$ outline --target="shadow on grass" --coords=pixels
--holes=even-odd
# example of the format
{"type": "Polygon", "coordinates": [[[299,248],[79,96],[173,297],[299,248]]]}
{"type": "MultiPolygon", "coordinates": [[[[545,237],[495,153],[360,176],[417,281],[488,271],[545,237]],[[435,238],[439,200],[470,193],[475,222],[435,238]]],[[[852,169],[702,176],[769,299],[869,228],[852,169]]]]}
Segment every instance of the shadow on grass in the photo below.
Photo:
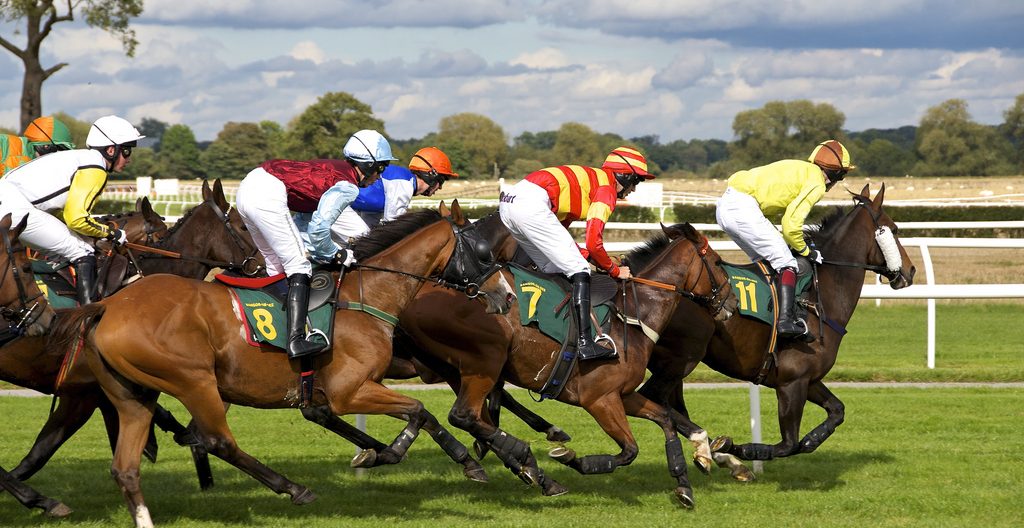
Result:
{"type": "MultiPolygon", "coordinates": [[[[485,484],[468,481],[442,454],[422,453],[400,465],[373,469],[357,477],[344,460],[312,457],[265,460],[271,467],[317,493],[318,501],[304,507],[293,506],[287,496],[278,496],[254,480],[218,460],[213,464],[217,485],[206,493],[198,490],[194,475],[180,464],[169,468],[167,464],[144,464],[142,484],[149,508],[157,525],[198,523],[278,526],[293,522],[314,523],[343,523],[350,521],[446,518],[478,523],[501,522],[503,510],[510,509],[553,515],[577,508],[593,508],[596,501],[603,506],[637,507],[649,503],[652,497],[664,496],[667,503],[676,484],[663,462],[643,461],[605,475],[583,476],[535,452],[545,473],[570,489],[568,495],[547,498],[515,477],[490,454],[483,462],[491,481],[485,484]]],[[[768,462],[755,484],[733,482],[727,470],[717,469],[706,477],[691,466],[687,469],[698,507],[703,499],[722,493],[733,493],[737,486],[776,486],[778,491],[829,491],[844,485],[842,475],[868,464],[894,462],[893,456],[874,452],[822,453],[768,462]]],[[[41,492],[64,501],[76,511],[61,526],[85,525],[132,524],[122,497],[108,473],[109,460],[76,459],[52,464],[30,483],[41,492]]],[[[37,526],[41,520],[39,510],[27,511],[8,496],[0,496],[0,518],[4,527],[37,526]]]]}

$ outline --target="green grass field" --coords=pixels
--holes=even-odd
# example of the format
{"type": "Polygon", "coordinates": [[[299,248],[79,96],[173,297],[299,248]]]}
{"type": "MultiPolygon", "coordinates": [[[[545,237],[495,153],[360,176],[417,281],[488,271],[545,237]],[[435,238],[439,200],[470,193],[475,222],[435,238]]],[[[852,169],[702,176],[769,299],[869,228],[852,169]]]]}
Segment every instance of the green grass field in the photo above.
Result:
{"type": "MultiPolygon", "coordinates": [[[[698,507],[688,512],[673,503],[660,430],[651,423],[630,420],[642,450],[634,464],[608,475],[582,476],[546,458],[547,442],[508,416],[502,425],[530,442],[544,470],[571,490],[566,496],[550,498],[526,487],[490,455],[483,461],[492,479],[487,485],[466,481],[426,435],[417,440],[404,464],[371,470],[361,477],[347,466],[355,448],[305,421],[293,410],[231,409],[230,421],[243,448],[275,469],[316,491],[319,500],[299,508],[219,460],[213,461],[217,484],[211,492],[199,492],[184,449],[173,446],[168,435],[162,435],[161,460],[143,465],[143,484],[156,525],[182,527],[265,526],[269,527],[398,526],[643,526],[698,525],[778,527],[805,526],[1019,526],[1024,516],[1021,430],[1024,389],[909,388],[871,389],[840,387],[834,392],[846,402],[847,421],[817,453],[768,462],[756,483],[734,483],[722,468],[705,477],[689,466],[698,507]]],[[[95,418],[30,483],[43,492],[66,501],[75,511],[61,526],[131,526],[131,521],[109,472],[110,457],[99,419],[95,418]]],[[[746,389],[701,389],[688,394],[692,414],[714,435],[729,432],[742,442],[749,439],[746,389]]],[[[49,399],[0,397],[6,423],[17,425],[5,433],[0,465],[11,467],[27,449],[48,408],[49,399]]],[[[615,446],[582,410],[548,402],[530,405],[575,436],[571,444],[580,454],[615,451],[615,446]]],[[[48,522],[4,496],[0,500],[0,526],[34,526],[48,522]]],[[[453,397],[443,390],[412,392],[440,417],[446,415],[453,397]]],[[[765,441],[777,441],[773,395],[762,389],[765,441]]],[[[369,431],[381,438],[392,439],[402,424],[389,418],[369,417],[369,431]]],[[[822,419],[824,413],[815,408],[806,414],[804,432],[822,419]]],[[[167,400],[177,415],[182,412],[174,400],[167,400]]],[[[468,441],[466,433],[454,431],[461,440],[468,441]]]]}

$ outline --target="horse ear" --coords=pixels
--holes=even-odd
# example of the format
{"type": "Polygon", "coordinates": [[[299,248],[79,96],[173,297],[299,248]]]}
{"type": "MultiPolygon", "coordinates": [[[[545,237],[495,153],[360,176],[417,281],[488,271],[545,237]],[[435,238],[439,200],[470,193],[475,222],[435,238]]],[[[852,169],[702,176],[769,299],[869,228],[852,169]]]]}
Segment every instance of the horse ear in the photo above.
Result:
{"type": "Polygon", "coordinates": [[[862,197],[866,198],[870,198],[870,184],[865,184],[860,194],[862,197]]]}
{"type": "Polygon", "coordinates": [[[451,210],[453,222],[457,225],[466,225],[466,219],[463,213],[460,205],[457,199],[453,199],[451,210]]]}
{"type": "Polygon", "coordinates": [[[689,222],[685,222],[682,226],[682,231],[686,237],[690,240],[696,242],[702,242],[703,237],[689,222]]]}
{"type": "Polygon", "coordinates": [[[873,204],[876,210],[880,208],[884,199],[885,188],[885,184],[883,182],[878,192],[873,201],[873,204]]]}
{"type": "Polygon", "coordinates": [[[216,178],[213,185],[212,192],[212,197],[215,202],[221,209],[226,211],[230,206],[227,201],[220,178],[216,178]]]}
{"type": "Polygon", "coordinates": [[[11,226],[12,220],[12,214],[8,212],[0,221],[0,230],[9,230],[11,226]]]}
{"type": "Polygon", "coordinates": [[[203,186],[202,191],[203,201],[209,200],[212,192],[209,186],[208,180],[204,179],[203,182],[203,186]]]}
{"type": "Polygon", "coordinates": [[[441,216],[446,218],[451,216],[451,212],[443,200],[440,203],[439,208],[438,210],[441,216]]]}
{"type": "Polygon", "coordinates": [[[142,212],[144,216],[147,216],[154,213],[151,203],[147,197],[142,197],[138,202],[136,207],[137,211],[142,212]]]}
{"type": "Polygon", "coordinates": [[[19,238],[22,231],[26,228],[28,221],[28,215],[26,214],[17,225],[11,232],[11,238],[15,239],[19,238]]]}
{"type": "Polygon", "coordinates": [[[135,203],[135,211],[140,213],[141,209],[141,205],[143,197],[138,197],[135,203]]]}
{"type": "Polygon", "coordinates": [[[674,240],[684,235],[679,224],[675,224],[670,226],[666,226],[662,223],[660,223],[662,231],[670,240],[674,240]]]}

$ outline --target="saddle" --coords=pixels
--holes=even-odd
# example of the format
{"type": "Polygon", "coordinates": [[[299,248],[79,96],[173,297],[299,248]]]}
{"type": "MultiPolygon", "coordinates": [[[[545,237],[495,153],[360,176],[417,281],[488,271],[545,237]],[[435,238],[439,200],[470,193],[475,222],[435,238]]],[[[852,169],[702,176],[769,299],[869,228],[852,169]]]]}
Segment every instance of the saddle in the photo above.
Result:
{"type": "MultiPolygon", "coordinates": [[[[48,303],[55,308],[77,308],[76,291],[76,279],[70,262],[64,258],[55,260],[47,259],[32,260],[32,270],[37,284],[42,292],[46,295],[48,303]]],[[[133,270],[129,273],[131,262],[124,256],[115,252],[108,255],[100,250],[97,254],[97,294],[100,299],[110,296],[137,277],[137,271],[133,270]]]]}
{"type": "MultiPolygon", "coordinates": [[[[562,344],[561,348],[554,361],[549,378],[540,392],[540,400],[556,398],[563,388],[576,363],[576,327],[570,314],[571,292],[571,283],[562,276],[541,273],[516,263],[510,263],[509,267],[513,274],[516,292],[519,299],[520,322],[524,326],[533,325],[544,334],[562,344]]],[[[606,337],[614,309],[612,302],[618,288],[615,280],[605,275],[593,275],[591,279],[591,299],[592,337],[596,338],[606,337]]]]}
{"type": "MultiPolygon", "coordinates": [[[[739,302],[738,306],[739,314],[771,325],[775,324],[775,313],[773,297],[773,286],[774,274],[767,263],[737,264],[722,262],[721,267],[729,274],[729,281],[739,302]]],[[[808,303],[806,298],[809,293],[812,277],[807,260],[798,258],[798,273],[795,293],[798,299],[796,306],[796,315],[806,320],[808,303]]]]}
{"type": "MultiPolygon", "coordinates": [[[[287,292],[287,282],[284,273],[268,277],[251,278],[224,273],[215,275],[215,280],[229,287],[234,305],[238,312],[244,314],[243,323],[246,329],[246,340],[252,346],[270,345],[284,352],[287,346],[287,333],[285,328],[277,328],[287,324],[285,311],[287,292]]],[[[311,328],[330,336],[333,330],[333,302],[335,294],[335,282],[330,272],[323,270],[316,270],[311,277],[308,310],[308,323],[311,328]]]]}

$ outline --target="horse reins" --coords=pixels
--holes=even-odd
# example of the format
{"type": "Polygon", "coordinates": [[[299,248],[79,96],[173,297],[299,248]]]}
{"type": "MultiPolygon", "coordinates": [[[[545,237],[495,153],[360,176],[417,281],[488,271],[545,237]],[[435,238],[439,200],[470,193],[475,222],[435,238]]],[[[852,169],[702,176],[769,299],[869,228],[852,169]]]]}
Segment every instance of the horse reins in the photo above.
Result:
{"type": "MultiPolygon", "coordinates": [[[[880,274],[891,280],[895,274],[889,270],[886,266],[863,263],[825,259],[822,264],[827,264],[846,267],[860,268],[880,274]]],[[[868,199],[856,194],[854,198],[856,202],[854,207],[864,207],[872,220],[877,230],[881,227],[878,221],[880,215],[871,210],[867,205],[868,199]]],[[[812,261],[812,267],[818,265],[812,261]]]]}
{"type": "MultiPolygon", "coordinates": [[[[0,314],[8,321],[13,323],[13,327],[20,333],[29,325],[35,322],[42,314],[32,317],[40,303],[36,300],[44,295],[41,291],[36,295],[29,298],[21,279],[21,272],[16,265],[9,230],[3,230],[3,241],[13,277],[18,289],[20,307],[17,311],[6,306],[0,307],[0,314]],[[30,307],[28,302],[36,301],[30,307]]],[[[0,279],[0,289],[8,275],[4,274],[0,279]]]]}

